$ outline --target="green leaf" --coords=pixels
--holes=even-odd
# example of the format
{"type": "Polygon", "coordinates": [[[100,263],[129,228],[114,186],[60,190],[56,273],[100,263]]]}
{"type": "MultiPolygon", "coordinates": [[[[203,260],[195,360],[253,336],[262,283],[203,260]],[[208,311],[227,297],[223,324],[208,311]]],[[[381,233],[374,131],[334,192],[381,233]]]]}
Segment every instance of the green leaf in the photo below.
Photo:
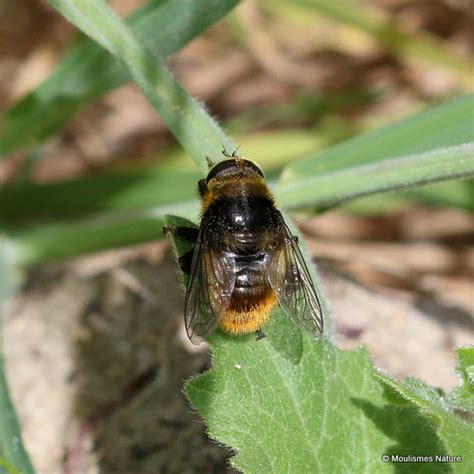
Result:
{"type": "Polygon", "coordinates": [[[421,381],[411,378],[402,383],[392,379],[380,373],[375,375],[385,389],[385,396],[386,400],[398,406],[402,404],[416,408],[422,417],[426,418],[435,428],[436,432],[446,448],[444,453],[439,452],[438,454],[447,454],[462,457],[462,464],[452,464],[454,472],[472,472],[474,468],[474,460],[472,456],[474,445],[474,424],[463,419],[451,411],[448,401],[440,391],[428,386],[421,381]]]}
{"type": "Polygon", "coordinates": [[[314,204],[322,206],[331,206],[350,199],[377,192],[399,190],[422,184],[459,177],[468,177],[474,175],[474,141],[472,133],[472,110],[474,106],[474,95],[471,94],[402,121],[360,136],[290,165],[284,169],[276,190],[282,205],[291,207],[307,204],[314,204]]]}
{"type": "Polygon", "coordinates": [[[0,472],[5,472],[9,474],[29,474],[34,472],[31,462],[23,446],[20,429],[15,411],[9,395],[7,382],[5,375],[5,366],[3,357],[2,338],[2,322],[4,306],[7,300],[12,294],[18,283],[18,279],[11,263],[11,243],[0,234],[0,472]]]}
{"type": "Polygon", "coordinates": [[[91,213],[95,217],[101,213],[108,213],[157,208],[161,206],[171,205],[191,200],[196,196],[197,181],[200,177],[199,172],[182,172],[178,173],[171,171],[152,170],[124,173],[116,172],[93,176],[83,177],[68,181],[44,184],[36,184],[29,182],[24,182],[17,185],[0,188],[0,223],[10,227],[18,222],[40,220],[69,219],[91,213]]]}
{"type": "MultiPolygon", "coordinates": [[[[24,187],[6,188],[0,191],[0,219],[14,239],[16,261],[27,265],[117,246],[127,245],[160,238],[164,214],[181,214],[195,218],[199,204],[190,198],[195,194],[196,184],[192,182],[198,175],[157,170],[156,172],[143,172],[84,178],[66,183],[43,185],[23,184],[24,187]],[[34,227],[12,227],[16,220],[28,219],[33,217],[47,219],[34,227]],[[87,214],[74,223],[69,220],[71,214],[87,214]]],[[[326,150],[319,155],[288,166],[283,174],[283,178],[273,186],[278,205],[283,208],[309,205],[329,206],[371,193],[398,190],[428,182],[460,176],[467,177],[474,173],[473,142],[470,134],[467,105],[474,105],[473,95],[464,98],[326,150]],[[434,131],[438,126],[440,130],[439,135],[429,134],[429,140],[424,136],[430,129],[434,131]],[[413,129],[423,138],[422,143],[412,135],[413,129]],[[414,153],[402,156],[396,153],[414,153]]],[[[453,197],[462,205],[469,205],[473,186],[466,181],[466,186],[459,186],[460,194],[453,197]]],[[[453,185],[446,190],[448,197],[453,195],[453,185]]]]}
{"type": "Polygon", "coordinates": [[[282,175],[282,181],[292,180],[303,176],[321,174],[349,168],[357,165],[372,164],[377,162],[409,155],[415,155],[439,149],[441,150],[473,143],[472,124],[472,111],[474,107],[474,94],[469,94],[452,101],[444,103],[396,123],[383,127],[341,143],[322,152],[318,152],[298,161],[287,167],[282,175]]]}
{"type": "Polygon", "coordinates": [[[469,347],[462,347],[457,349],[458,365],[458,372],[462,383],[454,389],[449,399],[449,404],[461,410],[468,411],[474,414],[474,346],[469,347]]]}
{"type": "Polygon", "coordinates": [[[325,207],[329,207],[358,197],[376,193],[402,190],[443,180],[474,176],[474,140],[472,143],[386,160],[372,164],[356,166],[346,169],[303,177],[279,183],[275,191],[282,206],[289,208],[310,204],[325,207]]]}
{"type": "MultiPolygon", "coordinates": [[[[105,50],[90,39],[82,38],[77,45],[71,49],[53,74],[35,90],[16,103],[4,116],[0,137],[0,157],[19,148],[40,142],[66,124],[82,106],[99,98],[111,90],[127,81],[130,77],[122,65],[105,50]]],[[[183,0],[179,2],[172,0],[151,1],[127,18],[126,24],[153,53],[156,59],[164,59],[181,48],[194,37],[225,15],[237,4],[239,0],[183,0]]]]}
{"type": "MultiPolygon", "coordinates": [[[[130,76],[140,88],[148,100],[159,113],[179,142],[196,163],[203,174],[208,172],[206,157],[218,162],[222,157],[221,151],[223,147],[228,150],[234,150],[235,146],[203,108],[187,93],[166,68],[151,52],[147,47],[136,38],[132,32],[114,11],[104,2],[89,2],[54,0],[47,1],[75,25],[101,45],[122,62],[130,76]]],[[[186,7],[180,4],[182,9],[186,7]]]]}
{"type": "MultiPolygon", "coordinates": [[[[253,334],[238,337],[225,334],[218,330],[208,337],[213,353],[213,369],[189,381],[185,390],[193,405],[198,409],[208,426],[208,433],[214,439],[231,447],[236,453],[231,464],[245,472],[302,472],[392,472],[392,466],[381,459],[384,454],[413,455],[433,455],[448,452],[428,420],[419,414],[417,408],[386,405],[382,388],[374,377],[375,370],[365,349],[349,352],[343,352],[334,347],[326,336],[316,341],[293,324],[280,309],[275,309],[264,329],[267,338],[257,341],[253,334]]],[[[191,246],[173,238],[174,247],[179,257],[189,251],[191,246]]],[[[168,225],[194,226],[192,222],[174,217],[166,217],[168,225]]],[[[446,472],[448,466],[427,465],[426,472],[446,472]]]]}
{"type": "MultiPolygon", "coordinates": [[[[365,472],[370,473],[393,472],[393,466],[382,462],[381,456],[385,454],[414,455],[432,455],[448,452],[431,425],[412,407],[403,408],[386,405],[381,388],[373,377],[374,369],[365,348],[350,352],[339,351],[324,339],[317,343],[301,333],[301,357],[297,363],[280,352],[273,340],[273,328],[280,325],[279,334],[293,330],[291,322],[278,311],[265,329],[268,337],[257,342],[253,335],[245,337],[228,337],[216,331],[209,339],[213,352],[213,368],[188,382],[186,392],[191,401],[205,419],[210,437],[233,448],[237,452],[231,463],[244,472],[302,472],[365,472]]],[[[437,465],[425,465],[426,472],[445,472],[447,468],[437,465]]]]}
{"type": "MultiPolygon", "coordinates": [[[[160,238],[164,215],[168,213],[183,213],[193,218],[197,211],[197,202],[191,199],[195,191],[195,179],[199,176],[192,173],[171,173],[159,170],[155,172],[143,172],[84,178],[66,183],[39,185],[24,184],[20,187],[6,188],[0,191],[0,219],[9,229],[10,235],[15,238],[16,261],[26,265],[73,256],[114,246],[121,246],[160,238]],[[35,227],[12,229],[14,221],[31,218],[54,218],[35,227]],[[70,215],[92,213],[75,222],[70,222],[70,215]]],[[[332,205],[363,195],[381,191],[394,190],[441,179],[472,175],[474,167],[472,139],[469,124],[470,108],[474,103],[472,95],[326,150],[319,155],[290,165],[274,188],[278,204],[282,207],[295,207],[307,204],[332,205]],[[398,154],[412,152],[407,157],[398,154]],[[416,135],[423,138],[415,141],[416,135]]],[[[472,185],[466,182],[458,199],[461,203],[471,202],[472,185]]],[[[451,185],[447,194],[453,195],[451,185]]]]}
{"type": "Polygon", "coordinates": [[[463,180],[448,181],[411,189],[405,192],[394,194],[372,195],[351,201],[344,205],[344,209],[357,213],[368,214],[379,214],[396,210],[418,203],[423,203],[432,205],[458,208],[469,211],[474,211],[474,201],[472,197],[474,194],[474,180],[463,180]]]}
{"type": "Polygon", "coordinates": [[[12,244],[12,257],[16,265],[27,266],[72,257],[86,253],[159,239],[163,237],[162,230],[165,215],[170,213],[195,218],[198,213],[198,203],[195,198],[198,174],[161,171],[156,173],[141,172],[128,174],[119,173],[73,180],[69,182],[40,185],[31,184],[0,190],[0,221],[9,234],[12,244]]]}
{"type": "Polygon", "coordinates": [[[198,212],[198,201],[184,201],[177,203],[155,207],[138,211],[128,211],[105,214],[79,219],[72,221],[64,220],[54,221],[34,227],[9,230],[9,236],[12,240],[12,258],[16,265],[25,266],[31,266],[41,263],[63,259],[97,251],[161,239],[163,236],[164,216],[168,214],[177,214],[194,218],[198,212]]]}

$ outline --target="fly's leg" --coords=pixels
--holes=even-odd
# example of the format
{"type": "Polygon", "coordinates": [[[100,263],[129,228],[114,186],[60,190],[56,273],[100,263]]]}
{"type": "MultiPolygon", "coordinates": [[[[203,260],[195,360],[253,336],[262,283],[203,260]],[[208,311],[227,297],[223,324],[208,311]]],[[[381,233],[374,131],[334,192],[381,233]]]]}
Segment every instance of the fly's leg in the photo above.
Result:
{"type": "Polygon", "coordinates": [[[256,340],[258,341],[262,339],[266,338],[266,336],[264,332],[260,329],[258,329],[255,333],[256,340]]]}
{"type": "MultiPolygon", "coordinates": [[[[174,226],[164,226],[163,229],[163,235],[171,235],[175,238],[188,243],[195,244],[198,236],[198,229],[194,227],[174,226]]],[[[189,276],[190,272],[194,248],[194,244],[191,249],[180,257],[178,259],[178,263],[180,268],[182,272],[189,276]]]]}
{"type": "Polygon", "coordinates": [[[191,271],[191,267],[193,254],[193,250],[191,250],[186,253],[180,257],[178,258],[178,262],[180,269],[184,274],[189,275],[191,271]]]}
{"type": "Polygon", "coordinates": [[[198,228],[194,227],[174,226],[163,226],[163,235],[171,235],[176,238],[180,240],[194,244],[196,242],[198,235],[198,228]]]}

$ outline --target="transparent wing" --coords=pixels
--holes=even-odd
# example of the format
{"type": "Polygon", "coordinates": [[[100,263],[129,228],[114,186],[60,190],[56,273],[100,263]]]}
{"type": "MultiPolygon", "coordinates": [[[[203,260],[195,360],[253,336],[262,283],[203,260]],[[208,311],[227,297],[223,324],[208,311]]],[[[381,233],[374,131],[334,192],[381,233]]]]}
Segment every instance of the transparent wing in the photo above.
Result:
{"type": "Polygon", "coordinates": [[[292,233],[284,222],[282,228],[284,244],[275,250],[269,262],[268,271],[268,279],[271,286],[276,292],[280,305],[289,317],[314,335],[320,334],[323,329],[323,320],[320,302],[311,277],[297,242],[297,238],[292,233]]]}
{"type": "Polygon", "coordinates": [[[220,250],[218,246],[213,245],[212,235],[206,230],[205,224],[201,224],[192,260],[190,275],[185,302],[185,325],[187,333],[193,343],[197,343],[216,328],[228,307],[235,283],[235,263],[232,257],[220,250]]]}

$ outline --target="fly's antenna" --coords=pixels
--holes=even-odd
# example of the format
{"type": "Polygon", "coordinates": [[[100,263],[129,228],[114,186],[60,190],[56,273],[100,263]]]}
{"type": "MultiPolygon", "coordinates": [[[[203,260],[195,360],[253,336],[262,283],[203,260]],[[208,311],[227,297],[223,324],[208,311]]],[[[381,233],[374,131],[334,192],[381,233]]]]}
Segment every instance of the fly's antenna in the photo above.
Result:
{"type": "Polygon", "coordinates": [[[223,156],[227,158],[231,158],[233,156],[229,154],[226,149],[223,143],[221,141],[222,148],[222,152],[223,156]]]}
{"type": "Polygon", "coordinates": [[[241,145],[240,143],[237,147],[232,153],[231,157],[235,159],[239,159],[241,158],[239,154],[238,156],[238,152],[241,146],[241,145]]]}

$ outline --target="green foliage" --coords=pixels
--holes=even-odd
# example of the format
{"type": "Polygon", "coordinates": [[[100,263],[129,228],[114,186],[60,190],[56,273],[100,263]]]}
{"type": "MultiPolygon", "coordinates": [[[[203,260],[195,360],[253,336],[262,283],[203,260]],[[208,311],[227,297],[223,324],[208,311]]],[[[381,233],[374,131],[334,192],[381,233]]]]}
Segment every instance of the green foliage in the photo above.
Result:
{"type": "Polygon", "coordinates": [[[197,202],[185,202],[171,205],[160,206],[150,209],[101,215],[84,219],[77,219],[70,222],[61,220],[34,227],[23,229],[19,231],[10,231],[9,235],[14,241],[12,252],[12,257],[17,265],[24,266],[30,266],[48,261],[52,261],[101,250],[118,247],[128,244],[136,244],[146,241],[150,241],[162,238],[161,230],[164,224],[164,216],[170,212],[182,215],[195,215],[197,211],[197,202]]]}
{"type": "MultiPolygon", "coordinates": [[[[474,468],[474,460],[472,456],[474,445],[474,424],[453,413],[446,398],[440,392],[418,380],[410,378],[403,383],[397,381],[383,374],[378,374],[377,377],[385,388],[384,394],[387,401],[398,407],[413,407],[433,426],[437,435],[445,447],[445,452],[438,451],[437,454],[448,454],[452,456],[461,456],[463,461],[459,464],[451,464],[454,472],[472,472],[474,468]]],[[[466,349],[472,356],[474,348],[466,349]]]]}
{"type": "MultiPolygon", "coordinates": [[[[253,334],[237,338],[217,331],[207,339],[213,349],[214,365],[210,371],[191,380],[187,385],[187,395],[205,419],[211,436],[237,450],[231,464],[245,472],[348,472],[392,472],[393,465],[382,462],[382,455],[416,456],[459,455],[465,460],[459,464],[426,464],[425,472],[470,472],[469,447],[473,428],[448,410],[446,401],[437,391],[413,379],[406,381],[408,389],[399,393],[388,388],[404,387],[399,383],[376,372],[365,349],[352,352],[339,351],[326,337],[316,342],[293,325],[281,310],[277,308],[265,330],[267,337],[257,342],[253,334]],[[391,384],[383,390],[379,381],[391,384]]],[[[181,256],[190,249],[189,244],[173,239],[175,251],[181,256]]],[[[178,218],[168,218],[166,224],[193,226],[191,222],[178,218]]],[[[408,465],[398,465],[403,472],[410,472],[408,465]]]]}
{"type": "Polygon", "coordinates": [[[381,161],[414,155],[422,155],[428,152],[436,153],[437,150],[455,149],[464,145],[472,145],[473,141],[472,130],[472,111],[474,107],[474,94],[468,94],[457,99],[431,108],[426,111],[395,123],[354,138],[322,152],[314,154],[288,167],[281,178],[285,181],[309,174],[320,174],[342,170],[356,166],[374,164],[381,161]]]}
{"type": "Polygon", "coordinates": [[[64,182],[37,184],[26,182],[0,189],[0,223],[7,225],[24,222],[64,219],[90,214],[122,212],[156,208],[191,200],[196,196],[195,187],[200,175],[196,172],[184,172],[180,173],[158,170],[159,171],[118,172],[80,178],[64,182]]]}
{"type": "Polygon", "coordinates": [[[282,204],[289,207],[310,203],[328,207],[353,198],[377,192],[408,188],[415,185],[426,184],[444,179],[473,176],[474,172],[474,141],[472,131],[472,112],[474,105],[474,95],[471,94],[394,124],[354,138],[290,165],[284,169],[277,190],[282,204]]]}
{"type": "MultiPolygon", "coordinates": [[[[179,214],[193,219],[197,216],[198,204],[195,198],[195,181],[199,175],[191,172],[169,172],[159,169],[125,174],[120,173],[84,178],[63,183],[43,185],[26,184],[0,190],[0,221],[14,239],[16,262],[22,265],[30,265],[102,249],[148,241],[161,237],[161,229],[165,214],[179,214]],[[20,221],[39,220],[36,226],[19,226],[20,221]],[[75,221],[67,220],[72,215],[79,216],[75,221]]],[[[411,188],[421,184],[458,177],[468,177],[474,174],[474,143],[469,135],[469,112],[474,96],[471,95],[341,144],[287,166],[273,187],[278,203],[284,208],[311,205],[325,208],[365,195],[411,188]],[[422,146],[416,138],[413,129],[423,138],[422,146]],[[442,130],[449,128],[450,133],[435,133],[438,127],[442,130]]],[[[443,200],[456,199],[459,206],[469,208],[472,204],[472,183],[467,182],[456,185],[445,183],[446,195],[443,200]]],[[[430,199],[440,198],[436,190],[422,188],[411,192],[424,193],[430,199]]]]}
{"type": "MultiPolygon", "coordinates": [[[[130,76],[120,63],[92,39],[82,38],[80,42],[69,51],[54,73],[35,90],[23,98],[4,116],[0,137],[0,159],[8,153],[20,148],[40,142],[65,125],[81,107],[104,95],[111,90],[126,82],[130,76]]],[[[168,56],[177,51],[193,38],[222,17],[237,4],[239,0],[182,0],[178,2],[171,0],[153,0],[128,17],[126,23],[137,36],[152,52],[156,61],[163,60],[168,56]]]]}
{"type": "MultiPolygon", "coordinates": [[[[236,450],[232,464],[245,472],[348,472],[392,472],[392,464],[382,462],[382,455],[418,456],[459,455],[464,459],[462,464],[425,464],[426,472],[447,472],[452,468],[457,472],[469,472],[469,449],[474,428],[449,410],[446,400],[435,390],[414,379],[408,380],[405,386],[377,372],[364,348],[353,352],[338,351],[327,337],[316,341],[293,325],[280,309],[275,309],[265,330],[267,337],[258,341],[253,334],[236,338],[217,331],[207,339],[213,350],[213,368],[188,382],[186,390],[190,400],[206,420],[210,436],[236,450]]],[[[173,238],[175,251],[182,256],[190,247],[173,238]]],[[[184,221],[174,218],[167,223],[182,226],[184,221]]],[[[410,472],[400,464],[402,471],[410,472]]]]}
{"type": "MultiPolygon", "coordinates": [[[[139,40],[111,8],[104,2],[66,2],[59,0],[49,0],[49,3],[80,29],[96,41],[122,62],[131,78],[135,81],[151,104],[161,116],[175,136],[203,173],[207,170],[206,156],[217,162],[221,158],[221,149],[234,150],[235,145],[222,131],[217,124],[207,113],[182,87],[174,78],[163,63],[139,40]]],[[[179,3],[183,12],[187,5],[179,3]]]]}
{"type": "MultiPolygon", "coordinates": [[[[461,384],[449,398],[412,379],[403,384],[376,372],[365,350],[344,353],[333,346],[329,332],[316,342],[296,328],[278,308],[265,329],[267,337],[259,342],[252,335],[233,339],[217,331],[208,338],[213,350],[213,368],[187,384],[187,395],[208,424],[210,435],[235,449],[234,466],[249,472],[393,472],[394,466],[381,460],[383,454],[416,455],[450,454],[464,456],[464,463],[450,465],[424,464],[424,472],[469,471],[469,456],[474,429],[454,411],[473,409],[473,349],[459,350],[461,384]]],[[[208,114],[171,75],[161,61],[237,4],[237,0],[154,1],[123,22],[104,2],[48,0],[59,11],[112,55],[85,38],[66,58],[55,74],[42,86],[8,112],[0,139],[0,154],[40,141],[68,121],[78,108],[132,77],[203,173],[207,172],[206,156],[218,161],[223,144],[230,151],[234,146],[208,114]]],[[[65,183],[42,185],[25,184],[0,190],[0,222],[10,238],[0,243],[0,285],[11,281],[12,263],[23,266],[162,237],[162,226],[182,222],[183,216],[194,221],[199,211],[193,188],[198,174],[186,171],[169,173],[159,170],[78,179],[65,183]]],[[[474,176],[474,155],[471,120],[474,98],[473,94],[350,141],[287,166],[274,187],[278,202],[284,207],[311,206],[327,207],[363,195],[398,190],[446,179],[474,176]]],[[[20,432],[6,388],[0,357],[0,456],[24,473],[33,471],[20,442],[20,432]]],[[[329,15],[341,15],[342,21],[363,21],[331,7],[325,7],[329,15]]],[[[181,256],[189,248],[174,240],[175,251],[181,256]]],[[[410,465],[395,465],[397,471],[409,472],[410,465]]],[[[330,328],[330,315],[323,297],[327,324],[330,328]]],[[[313,2],[323,11],[324,2],[313,2]]],[[[386,41],[405,39],[391,36],[386,41]]],[[[12,288],[0,295],[4,299],[12,288]]]]}
{"type": "Polygon", "coordinates": [[[357,197],[385,191],[403,190],[417,185],[421,185],[443,180],[472,176],[474,172],[474,142],[449,148],[395,158],[368,165],[356,166],[338,171],[319,174],[308,173],[306,179],[301,176],[297,179],[281,183],[276,189],[283,207],[294,207],[306,204],[314,204],[327,208],[357,197]]]}
{"type": "MultiPolygon", "coordinates": [[[[464,421],[451,410],[447,399],[436,390],[415,379],[409,379],[402,384],[376,371],[364,349],[352,352],[338,351],[327,337],[316,341],[295,327],[280,309],[275,309],[265,330],[267,337],[258,341],[253,334],[236,338],[217,331],[207,339],[213,350],[213,368],[188,382],[186,390],[190,400],[207,422],[209,435],[233,448],[237,452],[231,464],[245,472],[345,472],[349,469],[354,472],[392,472],[393,464],[382,461],[382,455],[417,456],[461,456],[464,462],[457,464],[432,463],[423,465],[426,472],[468,472],[473,465],[469,455],[472,448],[474,426],[464,421]]],[[[473,349],[463,349],[460,356],[461,374],[470,386],[463,385],[454,392],[472,395],[469,378],[473,349]]],[[[172,238],[173,246],[179,257],[190,250],[189,244],[172,238]]],[[[165,219],[168,225],[192,226],[193,222],[174,217],[165,219]]],[[[396,464],[404,472],[409,472],[410,464],[396,464]]]]}

